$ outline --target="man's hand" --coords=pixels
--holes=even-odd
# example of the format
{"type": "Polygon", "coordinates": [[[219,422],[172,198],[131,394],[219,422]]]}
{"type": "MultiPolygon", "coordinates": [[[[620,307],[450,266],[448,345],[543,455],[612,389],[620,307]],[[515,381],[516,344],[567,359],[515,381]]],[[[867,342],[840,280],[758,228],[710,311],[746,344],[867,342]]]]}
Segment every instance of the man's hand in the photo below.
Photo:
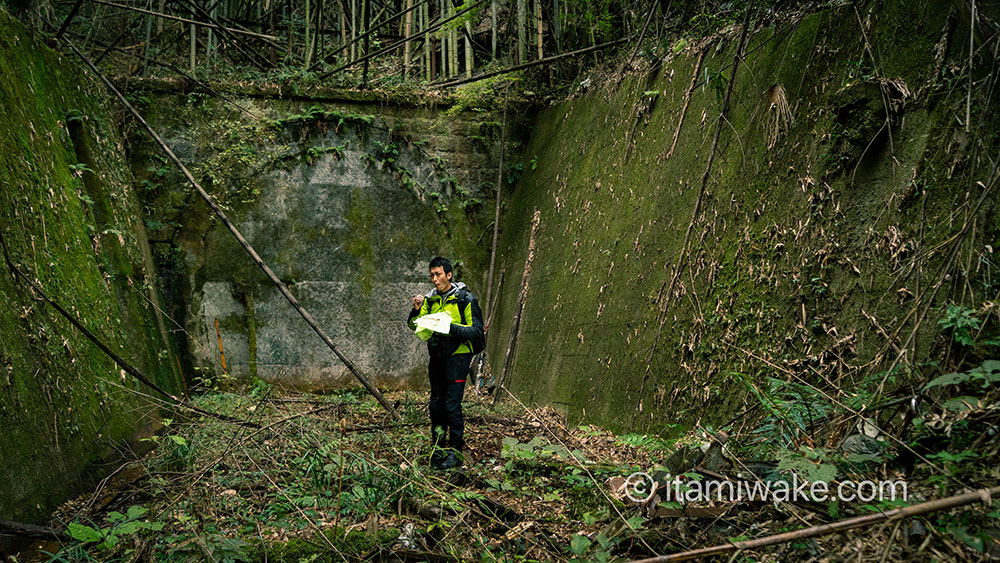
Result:
{"type": "Polygon", "coordinates": [[[420,295],[415,295],[412,300],[413,302],[413,306],[414,310],[420,310],[421,307],[424,299],[424,296],[420,295]]]}

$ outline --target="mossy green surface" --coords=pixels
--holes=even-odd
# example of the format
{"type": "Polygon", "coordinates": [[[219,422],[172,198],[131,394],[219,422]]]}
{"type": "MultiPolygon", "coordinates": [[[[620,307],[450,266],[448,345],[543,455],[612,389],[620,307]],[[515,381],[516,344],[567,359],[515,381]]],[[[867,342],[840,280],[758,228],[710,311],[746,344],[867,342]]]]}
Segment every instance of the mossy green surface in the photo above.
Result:
{"type": "MultiPolygon", "coordinates": [[[[76,65],[43,46],[31,32],[0,10],[0,142],[0,228],[13,262],[111,348],[166,389],[180,388],[165,327],[156,310],[157,297],[150,253],[122,147],[122,139],[97,82],[75,74],[76,65]]],[[[131,379],[53,309],[39,300],[4,264],[0,284],[0,425],[4,430],[0,437],[0,511],[6,519],[34,522],[44,522],[52,508],[74,494],[82,484],[101,477],[104,470],[95,464],[127,444],[137,429],[156,415],[155,408],[134,392],[151,392],[131,379]]]]}
{"type": "MultiPolygon", "coordinates": [[[[667,158],[699,53],[685,52],[665,63],[654,77],[633,75],[541,112],[524,155],[538,155],[535,171],[525,167],[507,212],[500,247],[506,274],[487,349],[496,371],[502,366],[526,257],[533,211],[540,210],[541,224],[509,385],[524,402],[556,405],[574,421],[589,420],[623,430],[666,432],[670,423],[724,425],[749,405],[748,388],[734,372],[766,385],[766,376],[787,378],[789,371],[813,381],[852,385],[889,367],[883,331],[900,327],[899,346],[913,326],[903,320],[914,304],[908,296],[933,284],[943,259],[940,248],[963,227],[954,213],[981,190],[968,188],[987,176],[956,121],[965,96],[936,64],[934,54],[949,7],[934,2],[888,3],[883,11],[856,13],[854,8],[830,9],[750,35],[699,213],[692,217],[711,147],[726,82],[702,80],[722,72],[731,80],[735,37],[709,43],[673,154],[667,158]],[[774,118],[775,85],[781,85],[795,123],[782,123],[776,144],[768,149],[768,120],[774,118]],[[680,259],[690,224],[690,243],[680,259]],[[918,260],[920,249],[936,249],[918,260]]],[[[990,260],[967,274],[967,289],[955,284],[938,294],[906,366],[949,357],[935,322],[945,301],[962,301],[975,307],[996,295],[997,269],[990,260]]],[[[979,212],[980,222],[961,250],[973,263],[997,237],[993,195],[979,212]]],[[[981,154],[996,154],[996,117],[976,115],[981,154]]],[[[985,102],[984,88],[973,97],[974,109],[985,102]]],[[[952,32],[950,45],[963,42],[961,30],[952,32]]]]}
{"type": "Polygon", "coordinates": [[[393,528],[378,531],[372,534],[358,530],[344,531],[342,527],[322,531],[323,537],[317,535],[309,540],[293,539],[282,543],[260,544],[253,550],[252,561],[276,563],[298,563],[302,561],[325,563],[355,558],[360,559],[380,549],[389,549],[397,539],[400,530],[393,528]]]}

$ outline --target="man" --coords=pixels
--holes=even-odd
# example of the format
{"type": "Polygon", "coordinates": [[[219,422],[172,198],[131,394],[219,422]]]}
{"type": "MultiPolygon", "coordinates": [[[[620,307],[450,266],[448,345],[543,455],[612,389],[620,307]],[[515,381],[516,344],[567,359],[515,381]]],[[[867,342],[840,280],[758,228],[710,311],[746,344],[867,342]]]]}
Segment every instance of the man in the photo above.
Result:
{"type": "Polygon", "coordinates": [[[481,311],[476,297],[460,282],[452,283],[453,267],[446,258],[436,257],[429,263],[429,273],[434,288],[426,296],[414,295],[408,322],[411,329],[416,329],[415,320],[422,316],[447,311],[452,319],[448,334],[435,332],[427,342],[430,359],[428,369],[431,389],[429,405],[433,449],[431,464],[435,469],[449,469],[462,464],[461,453],[464,447],[464,420],[461,403],[472,357],[474,353],[473,341],[481,341],[484,335],[481,311]]]}

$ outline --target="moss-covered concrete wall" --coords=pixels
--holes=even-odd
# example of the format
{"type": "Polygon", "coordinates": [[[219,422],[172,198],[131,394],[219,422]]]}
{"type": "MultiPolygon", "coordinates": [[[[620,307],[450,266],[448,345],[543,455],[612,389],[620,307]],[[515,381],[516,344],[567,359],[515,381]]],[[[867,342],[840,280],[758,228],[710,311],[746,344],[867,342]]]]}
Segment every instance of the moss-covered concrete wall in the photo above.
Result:
{"type": "MultiPolygon", "coordinates": [[[[163,320],[156,312],[158,300],[152,261],[120,135],[102,87],[77,71],[78,62],[64,59],[38,41],[30,32],[0,9],[0,230],[15,264],[120,355],[129,360],[164,387],[176,391],[180,385],[163,320]]],[[[44,521],[52,509],[92,480],[103,476],[107,468],[98,465],[127,446],[136,429],[150,422],[157,413],[147,400],[137,394],[151,391],[137,384],[48,305],[42,302],[0,261],[0,513],[6,519],[34,522],[44,521]]]]}
{"type": "Polygon", "coordinates": [[[509,383],[525,402],[554,404],[575,420],[589,419],[625,429],[667,431],[670,424],[725,423],[744,409],[753,387],[767,391],[769,376],[786,379],[794,372],[832,393],[877,385],[907,340],[936,282],[944,281],[888,388],[920,380],[991,349],[959,346],[939,320],[948,304],[957,304],[984,322],[982,339],[997,331],[988,304],[998,293],[996,196],[990,194],[974,214],[999,146],[996,98],[987,112],[989,60],[979,57],[972,71],[971,131],[966,133],[968,23],[949,13],[951,3],[923,1],[868,4],[868,12],[845,6],[754,31],[733,84],[732,101],[700,208],[694,213],[732,63],[738,34],[701,43],[689,39],[687,48],[648,73],[610,77],[603,86],[541,112],[526,150],[524,172],[511,202],[501,245],[505,277],[488,350],[496,373],[503,364],[528,247],[532,212],[541,212],[537,249],[509,383]],[[958,240],[956,265],[941,279],[941,267],[958,240]]]}
{"type": "MultiPolygon", "coordinates": [[[[164,83],[147,83],[143,94],[136,95],[148,120],[225,209],[245,237],[355,365],[381,385],[426,384],[426,350],[404,324],[412,295],[431,290],[426,265],[437,254],[460,262],[458,279],[484,295],[489,253],[500,124],[490,113],[453,110],[431,103],[351,99],[338,95],[292,100],[236,93],[223,97],[164,92],[164,83]]],[[[158,149],[142,135],[133,142],[135,171],[143,180],[151,236],[171,310],[185,322],[192,371],[217,375],[224,370],[237,377],[255,377],[293,387],[317,389],[356,384],[348,371],[296,313],[178,173],[164,163],[158,149]]]]}

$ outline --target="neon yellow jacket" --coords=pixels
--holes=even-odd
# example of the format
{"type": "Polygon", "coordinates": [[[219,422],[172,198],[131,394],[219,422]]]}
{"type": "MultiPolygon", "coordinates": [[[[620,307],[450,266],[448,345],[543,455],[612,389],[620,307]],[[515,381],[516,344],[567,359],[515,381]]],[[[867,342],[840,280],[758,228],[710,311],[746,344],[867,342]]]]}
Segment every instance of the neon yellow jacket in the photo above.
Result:
{"type": "Polygon", "coordinates": [[[422,316],[447,311],[453,319],[450,334],[435,333],[428,342],[428,349],[432,356],[443,357],[458,354],[472,354],[472,346],[468,340],[478,334],[482,334],[483,328],[481,324],[478,301],[474,294],[466,290],[466,302],[464,308],[464,323],[462,323],[463,316],[459,310],[459,302],[458,295],[465,286],[461,281],[452,284],[452,289],[443,296],[434,289],[426,296],[419,311],[411,308],[408,323],[412,331],[416,329],[415,320],[422,316]]]}

